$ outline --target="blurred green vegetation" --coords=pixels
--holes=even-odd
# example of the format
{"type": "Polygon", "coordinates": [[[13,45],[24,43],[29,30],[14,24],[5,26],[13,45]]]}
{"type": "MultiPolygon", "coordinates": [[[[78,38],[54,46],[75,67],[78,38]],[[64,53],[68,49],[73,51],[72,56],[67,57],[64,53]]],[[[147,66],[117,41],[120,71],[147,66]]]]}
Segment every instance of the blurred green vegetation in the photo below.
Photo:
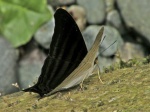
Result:
{"type": "Polygon", "coordinates": [[[41,25],[49,20],[52,16],[51,12],[48,9],[46,0],[0,0],[0,35],[3,35],[7,40],[11,42],[14,47],[18,47],[27,43],[32,37],[32,36],[35,32],[41,25]]]}

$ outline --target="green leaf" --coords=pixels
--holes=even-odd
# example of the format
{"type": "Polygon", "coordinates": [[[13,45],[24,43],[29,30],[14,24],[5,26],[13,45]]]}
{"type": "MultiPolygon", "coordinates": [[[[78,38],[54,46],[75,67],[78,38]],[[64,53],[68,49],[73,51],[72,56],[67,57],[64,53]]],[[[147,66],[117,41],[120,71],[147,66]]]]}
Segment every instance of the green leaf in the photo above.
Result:
{"type": "Polygon", "coordinates": [[[12,43],[14,47],[17,47],[27,43],[32,37],[32,36],[35,32],[41,25],[49,20],[52,16],[50,12],[47,7],[47,1],[45,0],[0,0],[0,34],[4,36],[6,38],[12,43]]]}

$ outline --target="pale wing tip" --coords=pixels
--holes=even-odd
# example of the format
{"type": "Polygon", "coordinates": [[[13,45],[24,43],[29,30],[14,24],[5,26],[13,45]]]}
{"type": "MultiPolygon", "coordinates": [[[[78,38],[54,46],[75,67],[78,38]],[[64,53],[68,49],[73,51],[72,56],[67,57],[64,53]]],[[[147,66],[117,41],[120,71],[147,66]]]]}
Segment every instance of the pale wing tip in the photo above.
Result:
{"type": "Polygon", "coordinates": [[[102,37],[103,35],[104,30],[104,26],[102,26],[98,34],[96,35],[102,37]]]}
{"type": "Polygon", "coordinates": [[[100,32],[102,32],[103,34],[104,30],[104,26],[102,26],[100,30],[100,32]]]}

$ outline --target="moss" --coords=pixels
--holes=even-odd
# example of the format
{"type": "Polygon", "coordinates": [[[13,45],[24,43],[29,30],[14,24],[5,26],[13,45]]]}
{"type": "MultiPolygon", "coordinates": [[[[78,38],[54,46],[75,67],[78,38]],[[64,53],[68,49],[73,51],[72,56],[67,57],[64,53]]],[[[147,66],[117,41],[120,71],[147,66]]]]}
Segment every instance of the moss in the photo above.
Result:
{"type": "Polygon", "coordinates": [[[82,90],[75,88],[65,92],[57,93],[51,96],[43,98],[39,100],[39,98],[40,98],[38,94],[20,92],[0,97],[0,112],[40,112],[44,112],[48,111],[53,112],[53,111],[62,112],[87,112],[91,111],[96,112],[98,111],[103,112],[107,112],[111,111],[118,112],[149,112],[150,110],[149,106],[150,94],[150,65],[146,58],[142,64],[137,64],[137,61],[134,61],[134,64],[132,64],[131,63],[132,67],[125,68],[127,67],[122,67],[122,69],[116,68],[118,69],[112,69],[108,71],[110,72],[100,74],[101,78],[104,83],[103,85],[98,79],[98,75],[93,75],[84,81],[84,85],[83,85],[86,89],[82,90]]]}

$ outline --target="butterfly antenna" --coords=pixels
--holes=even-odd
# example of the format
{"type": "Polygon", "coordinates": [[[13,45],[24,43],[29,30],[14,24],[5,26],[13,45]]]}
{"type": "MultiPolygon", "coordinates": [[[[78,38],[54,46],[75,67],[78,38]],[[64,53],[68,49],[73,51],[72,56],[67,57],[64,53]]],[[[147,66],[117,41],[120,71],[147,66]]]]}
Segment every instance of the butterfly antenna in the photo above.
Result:
{"type": "Polygon", "coordinates": [[[102,38],[102,42],[101,40],[100,45],[102,44],[106,36],[106,35],[102,38]]]}
{"type": "Polygon", "coordinates": [[[114,42],[101,52],[99,53],[103,53],[104,52],[114,44],[115,44],[117,40],[114,41],[114,42]]]}

